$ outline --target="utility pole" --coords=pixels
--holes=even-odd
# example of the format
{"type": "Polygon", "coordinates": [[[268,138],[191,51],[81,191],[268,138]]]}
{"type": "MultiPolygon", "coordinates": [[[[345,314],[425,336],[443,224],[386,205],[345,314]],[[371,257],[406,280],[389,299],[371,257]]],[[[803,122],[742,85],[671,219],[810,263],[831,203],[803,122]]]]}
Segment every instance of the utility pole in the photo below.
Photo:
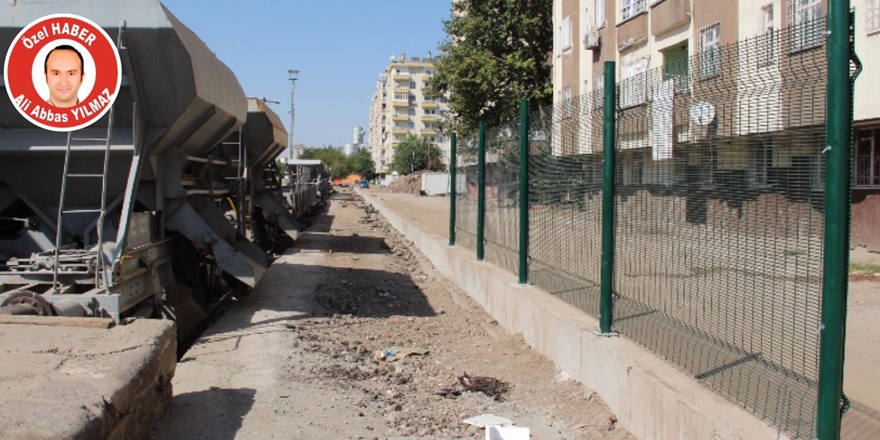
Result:
{"type": "Polygon", "coordinates": [[[289,146],[289,155],[291,159],[295,159],[294,152],[294,134],[295,112],[294,97],[295,99],[295,89],[296,81],[298,78],[299,70],[294,70],[288,70],[290,83],[290,123],[289,146]]]}

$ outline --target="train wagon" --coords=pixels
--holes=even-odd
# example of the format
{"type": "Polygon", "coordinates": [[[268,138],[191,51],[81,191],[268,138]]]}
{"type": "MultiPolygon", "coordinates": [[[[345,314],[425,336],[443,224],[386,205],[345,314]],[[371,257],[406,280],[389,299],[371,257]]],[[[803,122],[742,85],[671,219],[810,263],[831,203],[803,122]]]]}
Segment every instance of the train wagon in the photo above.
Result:
{"type": "Polygon", "coordinates": [[[268,267],[267,252],[251,239],[256,238],[227,217],[225,205],[244,189],[251,199],[242,215],[253,218],[254,210],[294,239],[299,230],[296,219],[274,207],[283,202],[266,195],[265,171],[279,151],[279,139],[287,139],[279,119],[247,99],[234,73],[190,30],[157,0],[51,0],[36,2],[13,2],[0,8],[0,49],[5,53],[8,44],[28,22],[59,10],[87,17],[105,29],[117,44],[122,63],[122,87],[110,112],[90,127],[67,134],[37,128],[19,114],[8,99],[0,99],[0,313],[15,314],[110,317],[120,322],[127,317],[168,317],[177,320],[179,335],[191,333],[221,296],[256,286],[268,267]],[[261,179],[255,183],[229,179],[229,171],[243,164],[223,159],[229,138],[237,138],[253,168],[240,177],[261,179]],[[256,123],[268,117],[270,123],[256,123]]]}

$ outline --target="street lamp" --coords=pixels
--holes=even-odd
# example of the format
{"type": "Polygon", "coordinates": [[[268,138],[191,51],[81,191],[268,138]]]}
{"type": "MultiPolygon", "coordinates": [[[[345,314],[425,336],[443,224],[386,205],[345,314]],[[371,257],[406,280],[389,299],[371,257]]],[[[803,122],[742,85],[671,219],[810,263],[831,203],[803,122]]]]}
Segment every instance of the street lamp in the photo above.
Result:
{"type": "Polygon", "coordinates": [[[289,146],[289,156],[294,159],[294,133],[295,111],[294,99],[295,97],[295,89],[296,81],[298,78],[299,70],[292,70],[288,70],[290,85],[290,123],[289,146]]]}

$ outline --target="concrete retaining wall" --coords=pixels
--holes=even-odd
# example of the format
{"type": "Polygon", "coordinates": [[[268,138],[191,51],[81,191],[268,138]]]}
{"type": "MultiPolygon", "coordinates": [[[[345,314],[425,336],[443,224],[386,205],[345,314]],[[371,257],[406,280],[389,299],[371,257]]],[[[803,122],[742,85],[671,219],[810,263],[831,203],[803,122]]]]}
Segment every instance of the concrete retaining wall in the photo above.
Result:
{"type": "Polygon", "coordinates": [[[3,351],[3,359],[0,368],[0,438],[10,440],[150,439],[155,423],[161,418],[172,396],[171,382],[176,364],[176,334],[173,322],[158,320],[139,320],[127,325],[104,329],[34,325],[0,325],[0,345],[3,351]]]}
{"type": "Polygon", "coordinates": [[[474,252],[460,247],[448,247],[448,237],[425,232],[401,217],[376,198],[362,191],[357,191],[424,254],[444,276],[451,280],[475,300],[508,331],[521,334],[534,349],[553,361],[558,368],[599,394],[615,414],[620,424],[638,438],[711,440],[734,439],[781,439],[785,437],[739,407],[727,401],[634,343],[623,338],[595,336],[597,321],[574,307],[533,286],[519,286],[514,275],[488,263],[476,261],[474,252]]]}

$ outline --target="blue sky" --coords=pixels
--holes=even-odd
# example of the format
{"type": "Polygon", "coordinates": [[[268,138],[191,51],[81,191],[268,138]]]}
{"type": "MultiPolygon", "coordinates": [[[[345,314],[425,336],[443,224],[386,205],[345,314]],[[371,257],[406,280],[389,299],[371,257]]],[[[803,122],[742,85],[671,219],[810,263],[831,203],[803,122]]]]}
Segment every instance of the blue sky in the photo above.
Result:
{"type": "Polygon", "coordinates": [[[444,37],[442,21],[450,16],[451,0],[266,0],[249,2],[222,0],[164,0],[166,7],[199,36],[236,75],[247,95],[278,100],[281,104],[270,104],[289,128],[290,88],[287,69],[301,70],[296,85],[294,142],[319,147],[325,144],[338,146],[351,141],[352,127],[359,125],[367,129],[369,108],[377,77],[389,64],[389,55],[426,56],[429,50],[436,55],[437,47],[444,37]]]}

